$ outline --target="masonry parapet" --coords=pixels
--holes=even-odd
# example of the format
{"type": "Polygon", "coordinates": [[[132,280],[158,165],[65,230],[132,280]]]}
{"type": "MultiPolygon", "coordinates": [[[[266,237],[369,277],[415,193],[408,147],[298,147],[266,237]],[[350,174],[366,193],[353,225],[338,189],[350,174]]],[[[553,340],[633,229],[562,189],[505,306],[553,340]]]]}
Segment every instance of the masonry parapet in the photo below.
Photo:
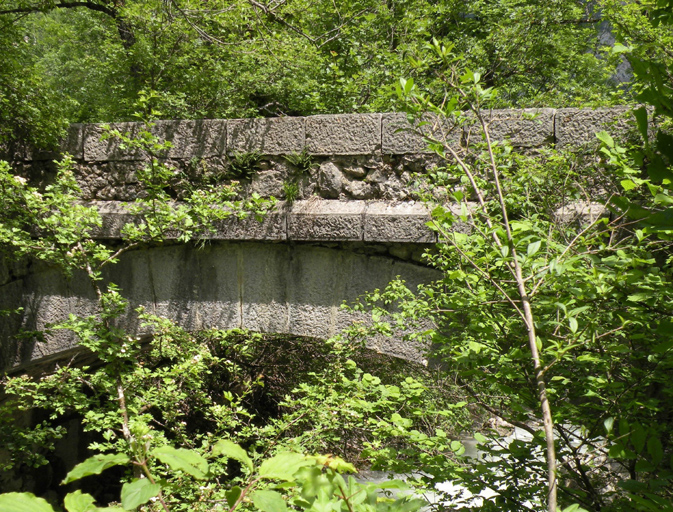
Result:
{"type": "MultiPolygon", "coordinates": [[[[404,113],[347,114],[255,119],[157,121],[149,130],[158,140],[171,142],[169,147],[154,154],[175,169],[175,178],[170,185],[179,199],[181,184],[198,182],[208,175],[237,179],[227,174],[232,162],[242,155],[257,154],[253,176],[242,182],[245,194],[256,193],[264,197],[286,198],[286,184],[292,180],[296,189],[296,199],[307,199],[316,196],[326,199],[394,201],[419,200],[413,177],[441,164],[441,159],[428,149],[424,136],[430,136],[458,150],[476,140],[481,141],[481,131],[472,114],[458,124],[429,114],[413,127],[404,113]],[[302,154],[312,163],[306,169],[297,169],[290,157],[302,154]]],[[[507,138],[518,151],[535,152],[547,147],[574,148],[596,145],[595,133],[605,129],[618,136],[629,132],[628,107],[594,109],[521,109],[484,111],[483,115],[489,123],[491,139],[498,142],[507,138]]],[[[103,124],[77,124],[70,127],[59,151],[71,154],[76,163],[76,174],[85,200],[128,201],[142,193],[136,174],[148,157],[142,150],[127,150],[121,140],[104,136],[105,130],[103,124]]],[[[54,172],[52,160],[60,153],[33,151],[27,148],[15,148],[4,157],[11,157],[18,172],[46,182],[54,172]]],[[[146,129],[142,123],[111,123],[110,128],[134,138],[146,129]]]]}

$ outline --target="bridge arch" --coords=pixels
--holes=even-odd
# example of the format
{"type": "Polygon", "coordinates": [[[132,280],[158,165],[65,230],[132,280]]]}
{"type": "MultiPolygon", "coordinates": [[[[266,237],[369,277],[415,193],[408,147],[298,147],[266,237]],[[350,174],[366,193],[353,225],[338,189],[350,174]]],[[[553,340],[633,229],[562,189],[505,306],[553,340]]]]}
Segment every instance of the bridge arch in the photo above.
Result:
{"type": "MultiPolygon", "coordinates": [[[[131,251],[125,254],[118,264],[107,267],[106,279],[119,285],[123,296],[130,300],[129,311],[121,321],[130,334],[145,334],[133,308],[143,306],[148,312],[171,319],[189,330],[242,328],[264,333],[285,334],[326,339],[363,316],[343,311],[340,306],[344,301],[351,302],[364,293],[384,286],[398,274],[413,288],[438,277],[436,271],[417,263],[397,259],[388,255],[371,255],[351,250],[340,243],[329,247],[312,244],[214,241],[199,249],[187,244],[168,245],[131,251]]],[[[47,334],[45,342],[20,342],[15,338],[19,327],[42,330],[50,323],[67,318],[67,314],[87,315],[96,312],[95,293],[85,276],[62,277],[56,269],[43,269],[3,286],[5,301],[13,296],[12,307],[23,306],[22,314],[5,323],[2,338],[11,342],[3,344],[1,366],[5,367],[48,359],[70,351],[76,346],[75,335],[66,331],[57,331],[47,334]]],[[[419,362],[423,359],[422,347],[397,337],[370,339],[369,347],[385,354],[419,362]]]]}

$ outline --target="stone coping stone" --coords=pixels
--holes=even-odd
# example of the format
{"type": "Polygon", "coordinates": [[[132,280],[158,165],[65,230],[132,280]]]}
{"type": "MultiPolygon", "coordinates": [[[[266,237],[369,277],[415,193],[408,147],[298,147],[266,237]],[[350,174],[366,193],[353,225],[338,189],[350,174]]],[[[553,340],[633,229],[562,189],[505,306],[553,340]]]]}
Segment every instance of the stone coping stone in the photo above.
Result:
{"type": "MultiPolygon", "coordinates": [[[[168,121],[157,121],[149,131],[161,141],[168,141],[173,146],[166,150],[159,152],[156,156],[163,158],[184,159],[218,156],[225,153],[227,120],[170,120],[168,121]]],[[[147,159],[148,155],[139,149],[133,150],[122,149],[122,142],[115,138],[100,139],[104,132],[104,124],[90,124],[85,126],[85,133],[83,147],[83,160],[88,162],[119,161],[129,160],[134,161],[147,159]]],[[[119,131],[131,137],[138,137],[144,129],[143,124],[132,122],[109,124],[110,129],[119,131]]]]}
{"type": "MultiPolygon", "coordinates": [[[[549,108],[536,109],[531,107],[526,109],[496,109],[482,111],[482,117],[488,125],[491,141],[499,141],[508,140],[514,147],[527,148],[534,148],[548,145],[554,142],[554,122],[556,110],[549,108]]],[[[484,139],[481,125],[477,122],[475,114],[469,113],[464,128],[464,136],[466,141],[476,138],[479,143],[484,139]]]]}
{"type": "MultiPolygon", "coordinates": [[[[204,234],[203,239],[220,240],[257,240],[282,241],[287,238],[286,217],[284,210],[284,203],[280,202],[279,206],[276,210],[268,212],[260,222],[251,215],[244,218],[239,218],[235,215],[216,221],[211,227],[215,230],[204,234]]],[[[137,217],[129,212],[129,208],[126,203],[118,201],[96,201],[88,204],[96,206],[102,222],[101,227],[93,230],[93,237],[99,239],[120,239],[122,228],[127,224],[136,222],[137,217]]],[[[165,238],[170,239],[178,238],[176,233],[167,233],[165,238]]]]}
{"type": "MultiPolygon", "coordinates": [[[[304,150],[316,156],[429,154],[423,135],[446,141],[455,149],[468,138],[481,138],[480,130],[469,114],[460,127],[431,114],[424,115],[421,126],[411,127],[404,113],[370,113],[225,120],[175,120],[157,121],[150,131],[161,140],[169,141],[173,146],[155,156],[162,158],[189,160],[196,158],[220,157],[227,154],[257,151],[265,156],[299,153],[304,150]]],[[[487,110],[483,112],[489,121],[493,141],[507,139],[517,148],[535,148],[554,143],[559,147],[582,146],[594,142],[596,132],[605,129],[620,134],[629,129],[628,106],[593,109],[564,108],[514,109],[487,110]]],[[[56,159],[65,151],[76,159],[94,163],[110,161],[143,161],[149,156],[140,150],[122,149],[120,141],[115,139],[100,140],[104,124],[73,124],[69,128],[58,153],[33,150],[20,144],[0,148],[0,156],[13,160],[40,161],[56,159]]],[[[144,128],[141,122],[110,123],[111,128],[136,137],[144,128]]]]}
{"type": "MultiPolygon", "coordinates": [[[[214,232],[204,234],[203,238],[215,240],[258,241],[357,241],[387,243],[436,243],[437,237],[426,224],[431,220],[429,209],[423,203],[413,202],[406,203],[326,200],[313,199],[295,202],[292,206],[280,200],[274,210],[267,213],[260,222],[251,216],[241,220],[233,215],[214,224],[214,232]]],[[[94,237],[100,239],[119,239],[124,225],[134,221],[135,217],[129,213],[125,203],[117,201],[94,202],[102,219],[102,226],[93,232],[94,237]]],[[[463,231],[467,228],[458,223],[456,230],[463,231]]],[[[176,238],[175,233],[169,233],[167,238],[176,238]]]]}
{"type": "Polygon", "coordinates": [[[608,209],[603,203],[581,201],[562,206],[553,213],[553,217],[555,221],[561,224],[566,224],[574,222],[578,222],[581,226],[586,226],[601,218],[608,217],[610,213],[608,209]]]}
{"type": "Polygon", "coordinates": [[[578,147],[595,146],[599,144],[595,134],[601,131],[606,130],[614,135],[616,133],[626,133],[629,128],[630,116],[626,115],[632,107],[599,108],[594,110],[590,109],[564,108],[556,110],[555,123],[555,139],[557,148],[568,147],[578,147]]]}
{"type": "MultiPolygon", "coordinates": [[[[121,143],[118,139],[112,138],[101,139],[105,132],[104,128],[105,124],[90,124],[85,126],[85,135],[83,147],[83,161],[92,162],[130,160],[142,160],[145,156],[138,150],[131,151],[121,147],[121,143]]],[[[122,123],[109,123],[110,130],[117,130],[121,133],[133,137],[137,136],[140,130],[140,124],[132,122],[126,122],[122,123]]]]}
{"type": "Polygon", "coordinates": [[[382,115],[382,154],[419,154],[432,153],[425,140],[426,136],[446,143],[455,148],[459,147],[462,139],[462,129],[459,124],[432,114],[425,114],[414,126],[410,123],[406,114],[402,113],[387,113],[382,115]]]}
{"type": "Polygon", "coordinates": [[[364,242],[401,242],[424,243],[435,243],[437,239],[436,234],[429,229],[426,224],[431,220],[430,212],[426,206],[420,203],[405,203],[391,204],[387,202],[377,202],[367,204],[364,219],[364,242]]]}
{"type": "Polygon", "coordinates": [[[302,241],[363,241],[363,219],[367,203],[363,201],[331,201],[308,200],[295,202],[288,215],[288,239],[302,241]]]}
{"type": "Polygon", "coordinates": [[[227,141],[226,150],[230,153],[257,152],[268,155],[299,153],[304,149],[305,131],[305,117],[283,117],[279,118],[245,119],[227,120],[227,141]]]}
{"type": "Polygon", "coordinates": [[[92,236],[98,239],[119,239],[121,236],[121,230],[127,224],[135,222],[136,218],[133,214],[129,213],[128,208],[125,203],[117,201],[97,201],[94,203],[89,203],[89,205],[95,205],[101,218],[101,227],[93,229],[92,236]]]}
{"type": "Polygon", "coordinates": [[[160,155],[164,158],[179,159],[204,158],[218,156],[225,152],[228,122],[224,120],[205,120],[157,121],[151,132],[160,139],[169,141],[173,146],[160,155]]]}
{"type": "Polygon", "coordinates": [[[208,239],[219,240],[246,241],[260,240],[273,241],[283,241],[287,239],[287,217],[284,211],[277,209],[273,211],[267,212],[261,221],[252,216],[241,219],[233,215],[230,217],[219,221],[214,224],[215,232],[206,235],[208,239]]]}
{"type": "Polygon", "coordinates": [[[339,114],[337,115],[322,115],[306,117],[306,149],[310,154],[319,155],[346,155],[375,154],[381,153],[381,122],[382,114],[339,114]]]}

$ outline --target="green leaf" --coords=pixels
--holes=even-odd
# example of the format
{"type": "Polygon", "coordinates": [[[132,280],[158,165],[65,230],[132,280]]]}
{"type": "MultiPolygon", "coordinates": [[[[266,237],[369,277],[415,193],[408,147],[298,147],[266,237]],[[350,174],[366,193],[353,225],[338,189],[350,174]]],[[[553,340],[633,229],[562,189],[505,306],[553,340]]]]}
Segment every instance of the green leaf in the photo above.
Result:
{"type": "Polygon", "coordinates": [[[212,453],[214,456],[218,456],[222,455],[228,458],[236,460],[244,465],[252,472],[254,468],[251,460],[243,448],[242,448],[237,444],[229,440],[220,440],[212,447],[212,453]]]}
{"type": "Polygon", "coordinates": [[[98,474],[111,467],[118,465],[128,464],[130,460],[126,454],[116,453],[118,454],[108,454],[96,455],[75,466],[66,476],[62,483],[64,485],[87,476],[98,474]]]}
{"type": "Polygon", "coordinates": [[[427,506],[428,502],[426,500],[418,499],[414,499],[402,498],[395,501],[391,506],[389,510],[396,512],[415,512],[419,510],[423,507],[427,506]]]}
{"type": "Polygon", "coordinates": [[[646,143],[648,142],[648,116],[647,111],[645,107],[640,107],[634,111],[634,113],[637,123],[638,128],[641,135],[646,143]]]}
{"type": "Polygon", "coordinates": [[[37,497],[31,493],[8,493],[0,495],[0,510],[3,512],[54,512],[54,510],[46,500],[37,497]]]}
{"type": "Polygon", "coordinates": [[[259,472],[259,476],[263,478],[289,481],[293,479],[293,475],[302,467],[314,464],[311,460],[300,454],[289,452],[284,452],[264,461],[260,467],[259,472]]]}
{"type": "MultiPolygon", "coordinates": [[[[613,53],[619,54],[626,53],[630,53],[633,49],[624,45],[620,43],[616,43],[612,46],[611,51],[613,53]]],[[[567,509],[562,512],[567,512],[568,509],[567,509]]]]}
{"type": "Polygon", "coordinates": [[[241,487],[237,486],[232,487],[232,488],[225,492],[225,496],[228,505],[230,509],[232,508],[239,498],[242,492],[241,487]]]}
{"type": "Polygon", "coordinates": [[[159,459],[162,462],[166,464],[174,471],[180,470],[198,479],[206,479],[209,469],[207,461],[197,453],[192,450],[180,448],[179,449],[169,446],[162,446],[152,451],[152,455],[159,459]]]}
{"type": "Polygon", "coordinates": [[[352,464],[337,456],[327,455],[320,455],[316,456],[309,456],[305,458],[310,461],[320,466],[329,468],[339,473],[358,473],[357,468],[352,464]]]}
{"type": "Polygon", "coordinates": [[[611,148],[613,148],[615,145],[614,139],[605,131],[601,131],[597,133],[596,132],[596,137],[607,146],[611,148]]]}
{"type": "Polygon", "coordinates": [[[488,440],[485,436],[478,432],[475,432],[473,437],[477,442],[482,444],[487,442],[488,440]]]}
{"type": "Polygon", "coordinates": [[[121,495],[121,500],[124,510],[133,510],[139,506],[148,502],[153,497],[157,496],[161,490],[161,486],[158,484],[152,484],[148,479],[145,478],[141,479],[137,479],[129,483],[125,483],[122,488],[121,495]]]}
{"type": "Polygon", "coordinates": [[[662,443],[658,437],[650,437],[647,442],[647,451],[651,458],[654,465],[659,465],[663,458],[664,453],[662,443]]]}
{"type": "Polygon", "coordinates": [[[604,424],[607,434],[609,434],[613,431],[614,423],[615,420],[614,417],[609,417],[604,420],[604,424]]]}
{"type": "Polygon", "coordinates": [[[620,184],[625,191],[629,191],[638,187],[638,185],[631,180],[626,179],[621,181],[620,180],[620,184]]]}
{"type": "Polygon", "coordinates": [[[465,451],[464,450],[463,444],[459,441],[455,440],[450,442],[450,447],[451,451],[456,452],[460,451],[461,450],[465,451]]]}
{"type": "Polygon", "coordinates": [[[73,493],[69,493],[64,499],[64,506],[68,512],[94,512],[98,510],[94,504],[95,500],[91,495],[83,493],[79,489],[73,493]]]}
{"type": "Polygon", "coordinates": [[[388,489],[403,490],[407,490],[410,488],[408,484],[402,480],[396,479],[388,480],[380,483],[376,483],[375,485],[377,489],[388,489]]]}
{"type": "Polygon", "coordinates": [[[571,331],[573,334],[577,332],[578,328],[578,322],[576,318],[575,317],[571,317],[570,319],[569,317],[569,327],[571,331]]]}
{"type": "Polygon", "coordinates": [[[541,246],[541,242],[539,239],[538,241],[530,243],[527,248],[527,255],[530,257],[537,253],[539,250],[541,246]]]}
{"type": "Polygon", "coordinates": [[[561,512],[588,512],[587,510],[581,507],[577,504],[573,504],[568,507],[564,508],[561,512]]]}
{"type": "Polygon", "coordinates": [[[261,512],[287,512],[287,506],[281,495],[277,492],[268,490],[260,490],[253,493],[252,497],[253,503],[261,512]]]}
{"type": "Polygon", "coordinates": [[[645,442],[647,437],[647,434],[644,428],[639,424],[635,424],[632,431],[631,436],[631,441],[634,447],[637,454],[641,453],[645,446],[645,442]]]}

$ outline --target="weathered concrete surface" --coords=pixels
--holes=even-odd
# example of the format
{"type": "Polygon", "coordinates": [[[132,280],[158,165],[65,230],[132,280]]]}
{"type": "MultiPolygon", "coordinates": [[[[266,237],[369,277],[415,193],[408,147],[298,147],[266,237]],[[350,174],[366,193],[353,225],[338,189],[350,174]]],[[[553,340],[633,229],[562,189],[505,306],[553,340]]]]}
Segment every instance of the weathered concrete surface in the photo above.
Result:
{"type": "MultiPolygon", "coordinates": [[[[148,334],[141,326],[133,309],[141,305],[149,312],[170,318],[189,330],[209,328],[245,328],[260,332],[327,338],[353,322],[366,320],[365,316],[348,313],[340,308],[343,301],[351,302],[364,293],[384,286],[398,274],[413,288],[437,278],[437,272],[424,266],[391,258],[361,254],[335,248],[285,244],[213,242],[198,250],[188,244],[140,250],[127,253],[117,265],[107,267],[105,278],[119,285],[123,296],[130,300],[129,312],[121,321],[131,335],[148,334]]],[[[15,336],[19,327],[43,330],[50,324],[66,319],[70,313],[83,316],[96,313],[95,293],[84,275],[66,279],[55,269],[44,268],[0,287],[0,307],[24,307],[23,312],[0,324],[0,368],[39,360],[73,348],[77,341],[70,331],[58,330],[47,333],[46,342],[18,341],[15,336]]],[[[423,346],[396,338],[371,340],[371,347],[391,355],[417,361],[423,360],[423,346]]]]}

